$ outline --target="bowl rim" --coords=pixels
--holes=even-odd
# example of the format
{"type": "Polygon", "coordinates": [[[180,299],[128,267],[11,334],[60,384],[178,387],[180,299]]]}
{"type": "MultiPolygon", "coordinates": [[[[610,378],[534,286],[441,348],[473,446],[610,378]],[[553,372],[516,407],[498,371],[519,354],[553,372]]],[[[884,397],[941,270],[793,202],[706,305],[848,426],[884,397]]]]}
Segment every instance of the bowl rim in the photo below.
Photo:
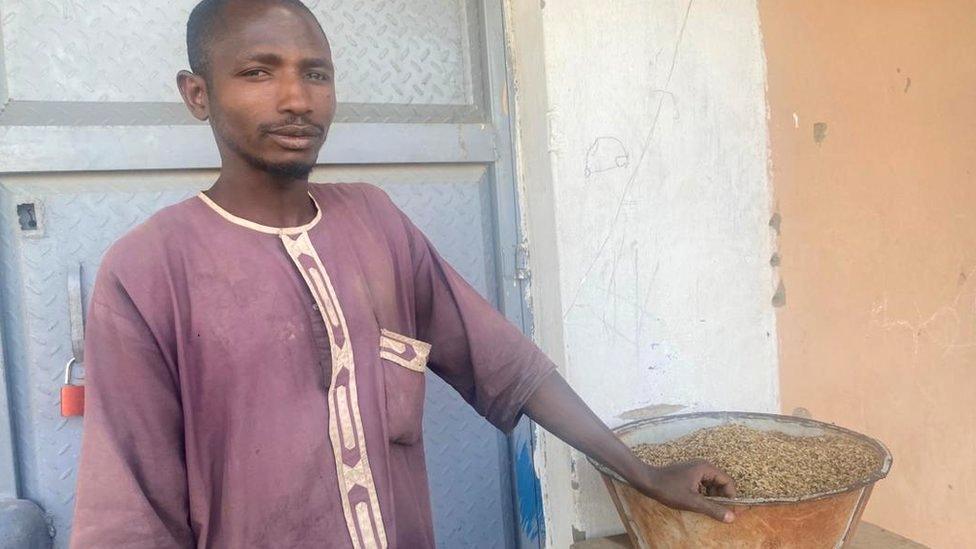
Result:
{"type": "MultiPolygon", "coordinates": [[[[731,498],[712,496],[705,496],[708,500],[731,506],[759,506],[798,503],[824,499],[870,486],[887,476],[893,463],[892,455],[886,446],[874,438],[834,424],[795,416],[756,412],[712,411],[667,415],[643,419],[626,423],[611,430],[618,438],[648,425],[670,423],[685,420],[702,418],[723,420],[721,425],[734,423],[738,419],[761,419],[819,428],[851,437],[874,448],[882,458],[882,464],[869,476],[854,483],[829,491],[795,497],[755,498],[731,498]]],[[[587,456],[587,460],[602,474],[626,485],[631,485],[613,470],[587,456]]]]}

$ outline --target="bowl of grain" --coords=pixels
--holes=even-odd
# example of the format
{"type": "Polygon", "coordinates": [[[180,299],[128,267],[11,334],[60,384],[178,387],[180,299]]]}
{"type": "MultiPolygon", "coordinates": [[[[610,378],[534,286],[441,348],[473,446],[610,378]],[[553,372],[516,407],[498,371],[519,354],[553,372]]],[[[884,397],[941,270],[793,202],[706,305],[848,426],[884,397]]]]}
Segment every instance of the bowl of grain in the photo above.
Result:
{"type": "Polygon", "coordinates": [[[839,548],[849,544],[875,483],[886,476],[893,460],[885,445],[860,433],[811,419],[790,416],[744,412],[709,412],[658,417],[630,423],[613,430],[645,463],[662,466],[692,459],[706,459],[727,472],[737,483],[737,498],[709,498],[736,511],[736,521],[728,525],[694,513],[671,509],[638,492],[614,472],[591,460],[601,474],[634,546],[641,549],[724,548],[797,548],[802,549],[839,548]]]}

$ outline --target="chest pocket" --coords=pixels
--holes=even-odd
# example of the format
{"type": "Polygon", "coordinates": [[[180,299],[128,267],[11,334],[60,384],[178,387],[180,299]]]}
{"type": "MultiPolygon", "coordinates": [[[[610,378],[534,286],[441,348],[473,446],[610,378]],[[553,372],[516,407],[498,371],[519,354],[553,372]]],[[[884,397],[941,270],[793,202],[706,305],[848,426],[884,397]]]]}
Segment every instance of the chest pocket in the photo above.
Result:
{"type": "Polygon", "coordinates": [[[421,440],[423,411],[425,392],[425,375],[430,347],[427,343],[383,329],[380,337],[379,348],[385,388],[386,407],[389,432],[388,437],[391,442],[400,444],[411,445],[421,440]]]}

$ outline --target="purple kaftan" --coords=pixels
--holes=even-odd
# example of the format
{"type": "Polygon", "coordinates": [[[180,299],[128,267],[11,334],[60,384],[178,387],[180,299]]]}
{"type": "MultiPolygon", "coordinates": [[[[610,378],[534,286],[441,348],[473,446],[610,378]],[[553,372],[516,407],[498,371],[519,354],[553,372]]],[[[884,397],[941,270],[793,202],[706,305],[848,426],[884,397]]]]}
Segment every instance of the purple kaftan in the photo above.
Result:
{"type": "Polygon", "coordinates": [[[282,229],[262,226],[227,213],[203,194],[162,210],[116,243],[103,258],[86,321],[87,404],[71,546],[75,548],[159,547],[254,548],[262,547],[421,548],[434,546],[422,433],[425,369],[429,367],[458,391],[482,415],[504,432],[513,428],[527,399],[554,367],[543,354],[460,277],[380,189],[366,184],[312,184],[309,189],[319,213],[307,226],[282,229]]]}

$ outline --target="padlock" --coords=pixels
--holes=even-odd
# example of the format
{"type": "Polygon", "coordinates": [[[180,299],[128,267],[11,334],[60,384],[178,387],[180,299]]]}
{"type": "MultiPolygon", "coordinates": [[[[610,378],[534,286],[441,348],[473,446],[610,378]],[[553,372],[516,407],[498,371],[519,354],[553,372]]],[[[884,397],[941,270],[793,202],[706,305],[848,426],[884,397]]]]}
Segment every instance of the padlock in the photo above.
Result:
{"type": "Polygon", "coordinates": [[[64,384],[61,390],[61,415],[64,417],[72,417],[83,416],[84,412],[85,397],[83,385],[73,385],[71,379],[72,367],[76,361],[72,357],[68,362],[65,368],[65,379],[64,384]]]}

